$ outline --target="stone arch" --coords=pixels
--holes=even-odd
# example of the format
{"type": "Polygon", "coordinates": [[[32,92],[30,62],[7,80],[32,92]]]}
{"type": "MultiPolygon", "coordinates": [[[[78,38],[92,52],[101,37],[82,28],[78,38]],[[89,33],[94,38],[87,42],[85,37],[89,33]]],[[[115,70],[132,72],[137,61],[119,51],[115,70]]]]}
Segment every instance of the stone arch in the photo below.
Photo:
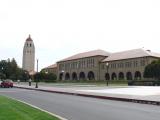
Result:
{"type": "Polygon", "coordinates": [[[136,71],[134,76],[135,80],[137,80],[141,79],[141,73],[138,71],[136,71]]]}
{"type": "Polygon", "coordinates": [[[94,72],[93,71],[89,71],[91,72],[88,72],[88,79],[90,80],[94,80],[95,78],[94,72]]]}
{"type": "Polygon", "coordinates": [[[112,80],[116,80],[117,78],[117,77],[116,73],[112,73],[112,77],[111,75],[112,80]]]}
{"type": "Polygon", "coordinates": [[[122,72],[120,72],[118,76],[119,81],[120,80],[124,80],[124,73],[122,72]]]}
{"type": "Polygon", "coordinates": [[[85,80],[86,78],[85,73],[84,72],[80,72],[79,77],[80,80],[85,80]]]}
{"type": "Polygon", "coordinates": [[[77,79],[77,74],[78,73],[74,72],[72,74],[72,80],[77,80],[78,78],[77,79]]]}
{"type": "Polygon", "coordinates": [[[106,73],[105,76],[105,80],[110,80],[110,76],[109,73],[106,73]]]}
{"type": "Polygon", "coordinates": [[[65,75],[65,80],[70,80],[70,75],[71,74],[67,73],[65,75]]]}
{"type": "Polygon", "coordinates": [[[132,80],[133,78],[132,77],[132,73],[131,72],[127,72],[126,75],[127,80],[132,80]]]}
{"type": "Polygon", "coordinates": [[[59,80],[62,80],[63,78],[63,73],[60,73],[59,76],[59,80]]]}

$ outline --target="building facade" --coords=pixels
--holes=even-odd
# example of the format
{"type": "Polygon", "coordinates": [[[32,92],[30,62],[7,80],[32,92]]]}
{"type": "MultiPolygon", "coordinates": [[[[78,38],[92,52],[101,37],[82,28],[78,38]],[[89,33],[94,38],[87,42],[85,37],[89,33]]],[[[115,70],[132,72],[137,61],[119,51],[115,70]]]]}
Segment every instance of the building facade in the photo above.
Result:
{"type": "Polygon", "coordinates": [[[57,75],[57,64],[52,64],[54,65],[51,65],[47,67],[42,69],[43,72],[48,73],[55,73],[53,74],[57,75]]]}
{"type": "Polygon", "coordinates": [[[146,66],[152,62],[152,61],[160,59],[160,54],[154,53],[148,50],[138,49],[133,49],[135,50],[130,50],[122,52],[114,53],[110,56],[104,59],[101,63],[101,79],[108,80],[137,80],[144,79],[143,77],[144,71],[146,66]]]}
{"type": "Polygon", "coordinates": [[[35,47],[33,41],[30,36],[29,34],[29,36],[26,40],[23,48],[23,53],[22,68],[23,70],[27,70],[29,72],[33,72],[34,71],[35,63],[35,47]]]}
{"type": "Polygon", "coordinates": [[[134,50],[122,51],[124,52],[111,53],[101,50],[96,50],[77,54],[57,62],[57,68],[56,66],[57,72],[57,79],[60,80],[110,80],[138,80],[143,79],[143,75],[145,67],[153,61],[156,60],[160,59],[160,54],[149,51],[151,50],[137,49],[132,49],[134,50]]]}
{"type": "Polygon", "coordinates": [[[95,51],[91,51],[78,54],[75,55],[65,59],[57,62],[58,76],[57,76],[59,80],[96,80],[100,79],[100,62],[108,56],[110,55],[110,53],[102,50],[93,50],[95,51]]]}

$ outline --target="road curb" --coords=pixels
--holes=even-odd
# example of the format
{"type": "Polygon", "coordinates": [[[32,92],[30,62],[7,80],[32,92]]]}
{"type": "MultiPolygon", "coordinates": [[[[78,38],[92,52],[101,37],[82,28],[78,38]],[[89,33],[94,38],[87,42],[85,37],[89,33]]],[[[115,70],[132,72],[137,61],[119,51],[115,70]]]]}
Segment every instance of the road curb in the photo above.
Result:
{"type": "Polygon", "coordinates": [[[64,94],[71,95],[80,96],[87,97],[96,98],[103,99],[112,100],[119,101],[130,102],[144,104],[155,105],[160,106],[160,101],[143,100],[137,99],[126,98],[116,97],[105,96],[99,95],[94,95],[81,93],[67,92],[61,91],[49,90],[33,88],[23,87],[15,86],[13,86],[17,88],[26,89],[40,91],[53,93],[64,94]]]}

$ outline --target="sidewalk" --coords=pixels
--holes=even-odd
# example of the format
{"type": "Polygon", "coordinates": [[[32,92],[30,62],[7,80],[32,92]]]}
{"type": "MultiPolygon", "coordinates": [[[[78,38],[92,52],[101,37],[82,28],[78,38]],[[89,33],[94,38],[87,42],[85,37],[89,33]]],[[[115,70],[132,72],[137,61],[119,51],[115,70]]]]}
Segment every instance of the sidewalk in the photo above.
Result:
{"type": "Polygon", "coordinates": [[[37,89],[36,87],[35,89],[35,84],[32,84],[32,86],[30,86],[27,84],[14,84],[14,87],[22,88],[25,89],[36,90],[40,91],[56,93],[74,95],[81,96],[98,98],[103,99],[115,100],[119,101],[123,101],[140,103],[147,104],[160,105],[160,87],[152,86],[103,86],[99,87],[92,85],[73,85],[69,86],[64,84],[65,85],[61,85],[55,84],[56,85],[44,84],[39,84],[37,89]]]}

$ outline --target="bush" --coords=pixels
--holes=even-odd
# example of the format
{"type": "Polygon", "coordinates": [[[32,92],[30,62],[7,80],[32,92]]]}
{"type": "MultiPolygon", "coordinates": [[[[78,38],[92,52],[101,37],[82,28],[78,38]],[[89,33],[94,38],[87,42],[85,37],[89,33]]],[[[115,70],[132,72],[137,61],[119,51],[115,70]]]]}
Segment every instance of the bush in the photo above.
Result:
{"type": "Polygon", "coordinates": [[[156,80],[160,80],[160,60],[156,60],[158,61],[154,61],[150,64],[148,64],[145,68],[144,73],[144,77],[147,78],[155,78],[156,80]]]}
{"type": "Polygon", "coordinates": [[[159,86],[160,85],[160,81],[158,80],[140,80],[142,81],[138,80],[140,81],[136,80],[130,80],[132,81],[128,81],[128,85],[131,86],[131,85],[144,86],[159,86]]]}
{"type": "Polygon", "coordinates": [[[45,82],[56,82],[57,77],[56,76],[55,74],[51,73],[49,73],[39,72],[35,74],[34,77],[35,82],[40,82],[38,81],[45,82]]]}

